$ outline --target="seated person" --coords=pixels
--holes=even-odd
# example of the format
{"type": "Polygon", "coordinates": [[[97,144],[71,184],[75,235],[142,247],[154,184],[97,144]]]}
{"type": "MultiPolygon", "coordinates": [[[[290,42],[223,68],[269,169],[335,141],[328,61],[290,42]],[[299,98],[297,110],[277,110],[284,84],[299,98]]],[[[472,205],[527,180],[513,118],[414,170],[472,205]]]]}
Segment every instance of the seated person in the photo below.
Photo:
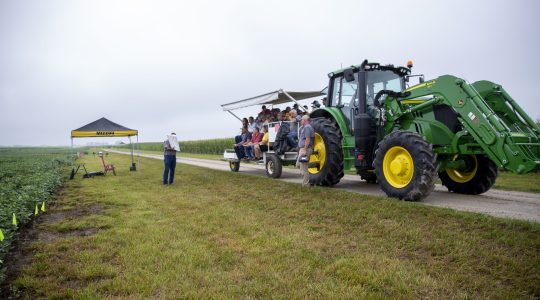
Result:
{"type": "Polygon", "coordinates": [[[259,116],[264,116],[270,113],[270,111],[271,110],[267,109],[266,105],[263,105],[261,109],[261,113],[260,111],[259,116]]]}
{"type": "Polygon", "coordinates": [[[234,149],[239,160],[243,158],[244,158],[245,155],[243,146],[250,141],[251,137],[251,135],[248,131],[246,126],[242,127],[242,132],[240,136],[235,137],[235,140],[234,149]]]}
{"type": "Polygon", "coordinates": [[[277,121],[277,117],[278,113],[280,113],[281,112],[279,108],[276,108],[272,110],[271,121],[273,122],[277,121]]]}
{"type": "Polygon", "coordinates": [[[289,119],[290,118],[290,114],[291,108],[287,106],[285,110],[284,111],[284,117],[285,119],[289,119]]]}
{"type": "Polygon", "coordinates": [[[248,124],[247,128],[249,133],[253,133],[253,127],[254,129],[257,125],[254,118],[251,115],[248,120],[248,124]]]}
{"type": "Polygon", "coordinates": [[[256,126],[255,128],[254,126],[253,133],[251,137],[251,138],[247,143],[243,144],[244,150],[245,151],[246,159],[250,160],[254,160],[255,159],[254,150],[254,145],[259,143],[262,141],[263,135],[256,126]]]}
{"type": "MultiPolygon", "coordinates": [[[[240,142],[242,138],[242,131],[240,134],[235,136],[235,144],[241,143],[240,142]]],[[[246,127],[247,129],[247,127],[249,124],[249,123],[247,118],[243,118],[242,121],[242,127],[246,127]]]]}
{"type": "Polygon", "coordinates": [[[234,138],[235,142],[235,144],[233,145],[235,145],[241,142],[242,138],[242,132],[240,132],[240,134],[235,136],[234,138]]]}
{"type": "Polygon", "coordinates": [[[253,145],[254,147],[255,156],[255,160],[260,160],[262,155],[261,156],[261,152],[265,152],[268,151],[269,147],[269,139],[268,126],[264,126],[263,128],[263,132],[264,134],[262,140],[258,143],[253,145]]]}
{"type": "Polygon", "coordinates": [[[259,130],[260,133],[262,130],[264,117],[260,117],[255,120],[255,124],[256,128],[260,129],[259,130]]]}
{"type": "Polygon", "coordinates": [[[288,134],[287,135],[287,142],[289,146],[289,147],[293,149],[292,151],[296,151],[295,149],[298,145],[298,131],[299,117],[296,110],[294,109],[293,108],[290,112],[290,130],[288,134]]]}
{"type": "Polygon", "coordinates": [[[279,128],[274,127],[275,131],[276,129],[276,134],[274,142],[272,144],[272,148],[275,152],[276,154],[281,155],[288,151],[289,147],[287,139],[287,136],[289,132],[290,126],[290,122],[281,122],[281,124],[278,124],[279,128]]]}

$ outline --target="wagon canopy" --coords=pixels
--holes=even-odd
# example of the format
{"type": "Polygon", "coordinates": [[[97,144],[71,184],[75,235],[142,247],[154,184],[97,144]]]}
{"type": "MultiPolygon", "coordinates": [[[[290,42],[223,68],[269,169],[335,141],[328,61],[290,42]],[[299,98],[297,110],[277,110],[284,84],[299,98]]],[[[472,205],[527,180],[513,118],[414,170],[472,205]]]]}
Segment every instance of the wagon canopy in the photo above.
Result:
{"type": "Polygon", "coordinates": [[[307,91],[303,92],[285,91],[281,89],[276,91],[257,96],[242,100],[230,103],[221,105],[224,111],[229,111],[247,107],[257,105],[273,105],[285,103],[290,102],[295,102],[301,100],[325,95],[324,91],[307,91]]]}
{"type": "Polygon", "coordinates": [[[126,136],[128,137],[138,135],[138,131],[133,129],[128,128],[113,122],[103,117],[95,121],[81,127],[77,129],[71,131],[71,137],[117,137],[126,136]]]}

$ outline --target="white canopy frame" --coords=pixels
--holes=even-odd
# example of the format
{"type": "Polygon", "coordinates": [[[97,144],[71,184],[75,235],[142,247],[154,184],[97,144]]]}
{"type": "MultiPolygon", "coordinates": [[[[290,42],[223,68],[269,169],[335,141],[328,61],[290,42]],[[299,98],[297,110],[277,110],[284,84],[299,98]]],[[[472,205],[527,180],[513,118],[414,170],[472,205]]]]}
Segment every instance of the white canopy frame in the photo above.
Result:
{"type": "Polygon", "coordinates": [[[274,105],[292,102],[296,103],[301,110],[306,111],[298,102],[298,101],[306,99],[313,98],[326,95],[323,91],[309,91],[301,92],[291,91],[287,91],[280,89],[275,91],[261,95],[221,105],[222,109],[230,113],[238,119],[241,120],[240,118],[233,113],[231,111],[247,107],[259,105],[274,105]]]}

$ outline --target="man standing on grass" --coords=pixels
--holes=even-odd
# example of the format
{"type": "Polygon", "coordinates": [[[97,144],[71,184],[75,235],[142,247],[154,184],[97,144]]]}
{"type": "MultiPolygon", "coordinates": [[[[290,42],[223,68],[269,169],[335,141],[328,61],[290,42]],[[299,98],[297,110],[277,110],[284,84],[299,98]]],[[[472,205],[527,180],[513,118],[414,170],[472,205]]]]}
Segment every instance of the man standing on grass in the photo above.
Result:
{"type": "Polygon", "coordinates": [[[308,166],[309,158],[313,150],[314,134],[313,128],[310,124],[310,119],[309,115],[304,115],[301,119],[301,126],[300,130],[298,148],[299,146],[298,162],[303,178],[302,187],[310,187],[308,166]]]}
{"type": "Polygon", "coordinates": [[[176,165],[176,154],[177,150],[176,150],[178,143],[176,137],[176,135],[173,131],[164,142],[164,162],[165,168],[163,176],[163,184],[165,185],[169,184],[173,184],[176,165]]]}

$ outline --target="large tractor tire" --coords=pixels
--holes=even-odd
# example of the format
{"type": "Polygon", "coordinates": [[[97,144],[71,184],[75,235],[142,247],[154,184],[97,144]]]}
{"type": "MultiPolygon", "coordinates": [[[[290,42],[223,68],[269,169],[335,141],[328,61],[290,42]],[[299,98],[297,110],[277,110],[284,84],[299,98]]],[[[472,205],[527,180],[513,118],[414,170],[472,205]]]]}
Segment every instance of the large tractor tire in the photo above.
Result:
{"type": "Polygon", "coordinates": [[[376,174],[382,190],[390,197],[394,197],[408,201],[418,201],[428,196],[433,190],[437,176],[436,167],[436,154],[432,151],[432,146],[425,141],[421,136],[416,133],[405,131],[395,131],[386,136],[379,144],[375,154],[375,158],[374,162],[376,174]]]}
{"type": "Polygon", "coordinates": [[[341,144],[341,134],[339,128],[332,120],[325,118],[313,118],[311,124],[315,132],[315,137],[313,143],[314,148],[313,153],[310,157],[310,166],[319,165],[316,167],[311,167],[308,169],[310,174],[310,183],[315,185],[330,186],[337,184],[344,175],[343,154],[341,144]]]}
{"type": "MultiPolygon", "coordinates": [[[[443,185],[447,187],[450,192],[475,195],[484,193],[490,189],[494,184],[498,175],[498,169],[495,163],[485,155],[466,155],[459,158],[465,160],[466,164],[466,169],[461,170],[457,169],[448,169],[440,173],[438,173],[443,185]]],[[[460,157],[456,155],[453,159],[455,160],[460,157]]]]}

